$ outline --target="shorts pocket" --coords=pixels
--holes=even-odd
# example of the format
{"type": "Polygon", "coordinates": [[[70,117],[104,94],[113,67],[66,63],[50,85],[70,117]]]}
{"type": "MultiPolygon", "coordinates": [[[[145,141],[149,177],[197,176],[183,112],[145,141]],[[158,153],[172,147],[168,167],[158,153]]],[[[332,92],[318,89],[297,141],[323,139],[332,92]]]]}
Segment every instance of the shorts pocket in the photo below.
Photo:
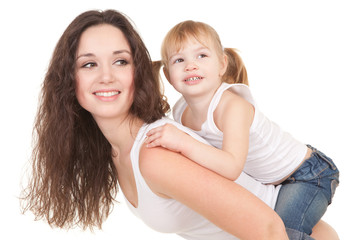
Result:
{"type": "Polygon", "coordinates": [[[334,178],[331,182],[331,195],[330,199],[329,204],[331,204],[333,197],[339,184],[339,173],[336,174],[332,177],[334,178]]]}

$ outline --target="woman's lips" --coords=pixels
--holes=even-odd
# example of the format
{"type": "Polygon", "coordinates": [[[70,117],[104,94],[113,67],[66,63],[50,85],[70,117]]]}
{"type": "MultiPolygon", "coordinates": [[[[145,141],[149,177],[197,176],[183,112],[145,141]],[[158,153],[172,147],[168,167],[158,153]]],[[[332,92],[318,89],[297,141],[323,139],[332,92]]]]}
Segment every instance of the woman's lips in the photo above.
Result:
{"type": "Polygon", "coordinates": [[[97,91],[99,92],[94,92],[94,95],[102,97],[110,97],[120,94],[120,91],[97,91]]]}

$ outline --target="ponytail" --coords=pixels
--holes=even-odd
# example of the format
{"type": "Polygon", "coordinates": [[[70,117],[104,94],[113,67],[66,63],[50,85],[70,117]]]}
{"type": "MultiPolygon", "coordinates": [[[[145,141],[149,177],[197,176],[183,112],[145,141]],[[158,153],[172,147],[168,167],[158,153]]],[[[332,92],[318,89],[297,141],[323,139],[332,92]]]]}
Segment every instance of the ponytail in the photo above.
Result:
{"type": "Polygon", "coordinates": [[[231,84],[234,83],[240,83],[244,84],[249,85],[248,82],[247,72],[244,64],[241,58],[236,49],[232,48],[225,48],[224,51],[225,55],[226,55],[228,60],[228,64],[227,69],[225,73],[222,77],[223,81],[231,84]]]}
{"type": "Polygon", "coordinates": [[[166,96],[164,95],[165,91],[164,85],[162,80],[160,72],[161,68],[163,65],[162,61],[152,61],[152,70],[154,79],[159,83],[159,87],[161,94],[163,103],[162,104],[162,108],[164,112],[164,113],[168,113],[170,110],[170,106],[167,101],[168,100],[166,96]]]}
{"type": "Polygon", "coordinates": [[[163,64],[162,65],[162,61],[152,61],[152,64],[153,74],[155,78],[155,79],[160,81],[161,80],[160,73],[161,68],[163,64]]]}

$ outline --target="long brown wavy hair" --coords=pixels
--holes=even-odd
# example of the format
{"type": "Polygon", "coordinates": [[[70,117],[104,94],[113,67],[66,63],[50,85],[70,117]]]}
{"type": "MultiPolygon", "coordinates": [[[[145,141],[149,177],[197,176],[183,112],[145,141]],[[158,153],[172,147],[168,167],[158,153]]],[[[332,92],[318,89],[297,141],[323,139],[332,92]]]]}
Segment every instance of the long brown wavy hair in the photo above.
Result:
{"type": "Polygon", "coordinates": [[[78,102],[75,93],[76,84],[75,77],[75,66],[76,54],[81,34],[89,27],[101,24],[109,24],[118,28],[123,32],[130,46],[135,67],[134,74],[134,100],[129,114],[146,122],[150,123],[164,116],[169,111],[169,106],[160,89],[160,82],[154,76],[148,51],[140,37],[127,17],[113,9],[105,11],[88,11],[81,14],[73,20],[64,32],[56,46],[43,83],[39,101],[39,105],[33,133],[32,173],[27,187],[22,191],[22,204],[23,212],[32,211],[37,219],[46,219],[51,226],[66,228],[80,225],[83,229],[96,227],[101,228],[102,223],[108,216],[113,206],[113,201],[118,190],[116,169],[112,161],[112,148],[98,127],[91,114],[81,107],[78,102]]]}
{"type": "Polygon", "coordinates": [[[224,53],[227,57],[228,61],[228,65],[225,73],[222,77],[222,82],[233,83],[242,83],[248,85],[248,78],[245,66],[237,50],[233,48],[223,48],[220,38],[215,29],[205,23],[189,20],[178,23],[168,32],[163,41],[161,49],[161,61],[157,61],[153,63],[154,71],[157,75],[158,79],[160,77],[159,72],[162,66],[164,66],[164,71],[167,73],[169,57],[169,51],[174,50],[179,51],[183,45],[190,37],[195,39],[205,46],[210,43],[214,44],[218,56],[221,57],[224,53]]]}

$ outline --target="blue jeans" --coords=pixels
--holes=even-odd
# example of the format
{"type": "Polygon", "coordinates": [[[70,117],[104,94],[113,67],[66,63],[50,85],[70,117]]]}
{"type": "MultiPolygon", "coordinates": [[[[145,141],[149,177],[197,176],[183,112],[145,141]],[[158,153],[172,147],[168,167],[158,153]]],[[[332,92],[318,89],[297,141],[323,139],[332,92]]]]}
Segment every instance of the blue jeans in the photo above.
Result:
{"type": "Polygon", "coordinates": [[[308,236],[312,233],[312,229],[325,213],[327,206],[331,203],[335,190],[339,183],[339,171],[331,159],[321,152],[309,145],[307,146],[313,151],[310,158],[305,161],[290,177],[283,182],[280,190],[275,208],[275,210],[283,220],[289,236],[290,240],[301,239],[313,239],[308,236]]]}

